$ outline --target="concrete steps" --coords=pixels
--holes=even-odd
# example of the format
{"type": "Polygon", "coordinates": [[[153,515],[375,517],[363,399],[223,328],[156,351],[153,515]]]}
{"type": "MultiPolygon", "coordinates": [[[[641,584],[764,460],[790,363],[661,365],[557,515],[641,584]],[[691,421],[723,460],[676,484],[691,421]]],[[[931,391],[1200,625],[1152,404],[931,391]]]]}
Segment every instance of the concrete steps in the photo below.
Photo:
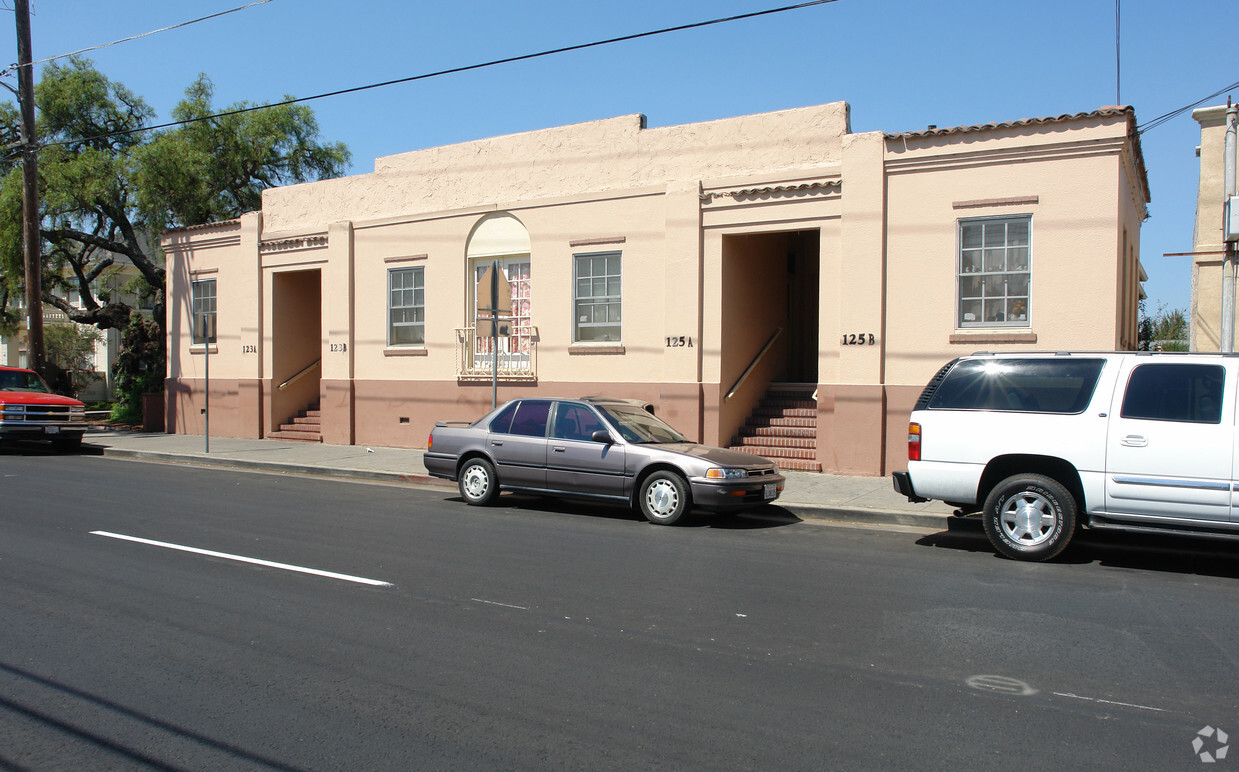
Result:
{"type": "Polygon", "coordinates": [[[821,464],[816,460],[816,426],[817,404],[812,394],[816,391],[816,384],[774,383],[750,417],[732,440],[729,448],[760,456],[775,462],[781,469],[822,472],[821,464]]]}
{"type": "Polygon", "coordinates": [[[321,411],[316,404],[303,411],[293,418],[291,423],[282,424],[278,430],[270,433],[267,438],[303,442],[321,442],[321,411]]]}

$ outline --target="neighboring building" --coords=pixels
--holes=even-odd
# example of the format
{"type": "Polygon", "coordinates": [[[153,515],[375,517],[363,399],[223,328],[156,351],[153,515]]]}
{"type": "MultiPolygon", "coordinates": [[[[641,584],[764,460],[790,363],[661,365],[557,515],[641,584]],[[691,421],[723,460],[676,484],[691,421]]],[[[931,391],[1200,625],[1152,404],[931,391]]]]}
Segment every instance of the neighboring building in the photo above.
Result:
{"type": "MultiPolygon", "coordinates": [[[[1224,245],[1222,233],[1224,199],[1224,150],[1226,127],[1226,105],[1193,110],[1192,116],[1201,125],[1201,138],[1197,153],[1200,160],[1200,169],[1193,242],[1190,330],[1189,348],[1193,351],[1218,352],[1221,344],[1222,308],[1222,288],[1224,245]]],[[[1234,319],[1234,307],[1230,312],[1234,319]]]]}
{"type": "MultiPolygon", "coordinates": [[[[90,369],[94,377],[86,387],[79,390],[76,397],[86,402],[106,402],[114,399],[116,386],[112,367],[119,355],[121,334],[119,329],[102,330],[95,344],[90,369]]],[[[92,290],[97,298],[100,291],[149,315],[153,308],[149,299],[141,298],[125,289],[128,283],[139,275],[138,270],[129,263],[123,263],[102,274],[93,284],[92,290]]],[[[24,326],[17,335],[6,337],[0,335],[0,364],[21,367],[27,367],[27,334],[24,326]]],[[[44,328],[58,324],[72,324],[67,315],[51,304],[43,303],[44,328]]],[[[74,308],[84,309],[79,293],[75,290],[70,292],[67,299],[74,308]]],[[[25,318],[24,297],[18,297],[14,312],[25,318]]]]}
{"type": "Polygon", "coordinates": [[[1133,111],[1122,106],[1065,116],[903,133],[851,133],[846,102],[651,130],[635,115],[382,157],[371,174],[267,190],[262,211],[228,222],[169,232],[163,239],[168,269],[167,426],[175,432],[202,433],[208,354],[212,434],[271,437],[303,408],[319,406],[323,442],[423,448],[434,420],[476,418],[491,407],[492,345],[473,334],[478,277],[497,260],[510,282],[514,317],[498,342],[499,401],[518,395],[608,395],[643,399],[689,437],[727,446],[739,435],[775,435],[766,450],[784,467],[877,475],[904,464],[907,416],[926,381],[949,359],[981,349],[1134,349],[1140,291],[1139,235],[1149,196],[1133,111]],[[195,315],[218,312],[216,333],[194,326],[195,315]],[[751,426],[779,413],[785,417],[759,432],[751,426]],[[771,383],[805,384],[775,395],[771,383]]]}

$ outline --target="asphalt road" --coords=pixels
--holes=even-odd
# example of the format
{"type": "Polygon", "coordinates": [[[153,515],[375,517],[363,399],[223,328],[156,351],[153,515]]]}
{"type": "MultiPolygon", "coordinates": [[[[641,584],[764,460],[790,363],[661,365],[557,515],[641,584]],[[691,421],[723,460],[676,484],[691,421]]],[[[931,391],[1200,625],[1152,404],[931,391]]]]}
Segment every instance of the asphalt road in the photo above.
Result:
{"type": "MultiPolygon", "coordinates": [[[[1084,540],[1053,565],[1028,565],[996,558],[975,528],[939,533],[824,526],[784,517],[694,517],[686,527],[654,527],[627,511],[504,496],[495,509],[470,508],[443,491],[181,467],[21,450],[0,450],[0,769],[782,769],[1199,768],[1192,742],[1205,726],[1239,734],[1239,552],[1210,542],[1174,542],[1171,549],[1131,539],[1084,540]]],[[[1219,750],[1216,731],[1199,743],[1206,753],[1219,750]]]]}

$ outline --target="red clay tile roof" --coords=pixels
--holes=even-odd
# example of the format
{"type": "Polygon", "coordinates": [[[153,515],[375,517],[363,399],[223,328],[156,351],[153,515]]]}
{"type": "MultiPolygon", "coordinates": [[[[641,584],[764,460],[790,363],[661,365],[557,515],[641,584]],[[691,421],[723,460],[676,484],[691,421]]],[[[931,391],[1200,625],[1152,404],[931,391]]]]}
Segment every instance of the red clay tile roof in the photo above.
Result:
{"type": "Polygon", "coordinates": [[[1151,200],[1148,185],[1148,178],[1137,128],[1134,110],[1131,106],[1106,106],[1093,111],[1032,118],[1003,122],[993,122],[984,124],[941,128],[931,128],[919,131],[895,133],[883,133],[887,140],[908,139],[971,133],[1029,126],[1035,126],[1100,117],[1126,116],[1128,120],[1128,136],[1132,144],[1136,162],[1147,200],[1151,200]]]}

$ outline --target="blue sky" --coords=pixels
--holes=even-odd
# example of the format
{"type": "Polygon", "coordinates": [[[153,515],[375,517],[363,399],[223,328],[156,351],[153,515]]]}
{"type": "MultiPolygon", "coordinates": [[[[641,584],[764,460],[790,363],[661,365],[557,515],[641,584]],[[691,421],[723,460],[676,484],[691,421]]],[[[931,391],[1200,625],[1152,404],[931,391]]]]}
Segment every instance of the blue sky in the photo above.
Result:
{"type": "MultiPolygon", "coordinates": [[[[422,148],[639,112],[647,115],[650,126],[664,126],[836,101],[850,102],[853,131],[905,131],[1088,111],[1116,103],[1115,0],[936,0],[839,0],[826,5],[311,102],[325,139],[345,142],[353,153],[352,173],[371,171],[374,158],[422,148]]],[[[299,97],[549,49],[791,4],[791,0],[561,0],[420,2],[416,0],[275,0],[239,12],[88,53],[101,71],[140,94],[164,119],[199,72],[215,82],[217,106],[299,97]]],[[[1186,106],[1239,79],[1228,34],[1239,20],[1235,0],[1123,0],[1121,10],[1121,103],[1133,105],[1140,122],[1186,106]]],[[[1190,251],[1198,174],[1199,126],[1187,113],[1142,136],[1153,202],[1141,236],[1150,307],[1187,308],[1190,302],[1190,258],[1164,258],[1163,253],[1190,251]]],[[[246,0],[31,0],[35,60],[111,41],[245,5],[246,0]]],[[[15,34],[0,35],[0,59],[16,61],[15,34]]]]}

